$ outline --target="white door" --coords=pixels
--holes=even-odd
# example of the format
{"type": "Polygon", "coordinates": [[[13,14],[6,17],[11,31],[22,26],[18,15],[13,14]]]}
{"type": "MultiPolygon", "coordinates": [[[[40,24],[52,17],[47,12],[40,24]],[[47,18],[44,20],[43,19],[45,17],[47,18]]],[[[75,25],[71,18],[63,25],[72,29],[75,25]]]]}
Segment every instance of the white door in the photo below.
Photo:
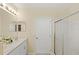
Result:
{"type": "Polygon", "coordinates": [[[67,20],[68,25],[67,28],[69,30],[66,30],[67,34],[65,35],[67,36],[64,40],[64,54],[67,55],[79,55],[79,13],[78,13],[74,15],[69,17],[69,18],[64,19],[67,20]]]}
{"type": "Polygon", "coordinates": [[[62,54],[63,54],[63,33],[64,35],[63,30],[63,22],[61,21],[57,22],[55,24],[55,54],[59,55],[62,54]]]}
{"type": "Polygon", "coordinates": [[[40,18],[42,19],[37,19],[35,25],[36,37],[35,36],[36,48],[36,54],[49,54],[50,53],[51,45],[51,24],[50,19],[46,18],[48,19],[44,18],[40,18]]]}
{"type": "Polygon", "coordinates": [[[68,45],[68,42],[66,42],[68,38],[68,20],[62,20],[55,23],[55,54],[59,55],[63,55],[66,47],[66,44],[68,47],[67,43],[68,45]]]}

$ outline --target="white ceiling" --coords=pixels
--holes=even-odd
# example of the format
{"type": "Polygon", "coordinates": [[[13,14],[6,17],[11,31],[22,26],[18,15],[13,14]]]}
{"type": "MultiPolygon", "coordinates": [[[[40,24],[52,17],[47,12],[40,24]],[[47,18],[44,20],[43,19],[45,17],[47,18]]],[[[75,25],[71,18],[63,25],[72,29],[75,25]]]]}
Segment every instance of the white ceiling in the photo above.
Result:
{"type": "Polygon", "coordinates": [[[12,4],[14,5],[18,7],[18,8],[24,12],[24,14],[27,14],[28,11],[28,14],[32,15],[33,17],[33,15],[37,16],[42,15],[46,15],[55,17],[55,18],[67,15],[73,12],[74,11],[78,10],[79,8],[79,4],[77,3],[14,3],[16,4],[12,4]]]}
{"type": "Polygon", "coordinates": [[[64,8],[68,7],[75,6],[79,5],[79,3],[14,3],[14,5],[17,5],[15,6],[23,8],[30,7],[48,7],[51,8],[49,7],[57,8],[66,7],[64,8]]]}

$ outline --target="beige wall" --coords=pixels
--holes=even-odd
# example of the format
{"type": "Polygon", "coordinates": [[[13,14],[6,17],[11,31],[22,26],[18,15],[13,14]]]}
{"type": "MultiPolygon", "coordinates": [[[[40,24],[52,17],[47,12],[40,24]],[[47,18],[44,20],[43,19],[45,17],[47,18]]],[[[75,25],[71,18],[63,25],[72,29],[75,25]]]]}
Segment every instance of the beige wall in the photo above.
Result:
{"type": "MultiPolygon", "coordinates": [[[[24,35],[27,37],[27,41],[28,47],[27,45],[28,54],[34,51],[33,39],[33,35],[32,31],[33,33],[32,28],[33,30],[32,26],[33,28],[32,23],[33,23],[31,19],[31,18],[28,13],[24,13],[22,9],[20,9],[18,10],[19,14],[18,17],[18,21],[21,21],[26,23],[26,30],[25,34],[21,34],[24,35]],[[25,14],[26,14],[26,15],[25,16],[25,14]]],[[[26,11],[27,11],[27,10],[26,9],[26,11]]]]}

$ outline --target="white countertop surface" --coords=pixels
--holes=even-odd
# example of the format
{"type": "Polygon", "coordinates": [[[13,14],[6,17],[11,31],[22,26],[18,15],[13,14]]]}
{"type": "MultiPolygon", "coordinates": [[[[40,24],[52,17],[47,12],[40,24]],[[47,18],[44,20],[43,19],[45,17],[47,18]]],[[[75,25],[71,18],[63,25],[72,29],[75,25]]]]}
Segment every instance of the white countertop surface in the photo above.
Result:
{"type": "Polygon", "coordinates": [[[7,55],[8,54],[21,44],[23,42],[27,39],[24,38],[23,39],[19,39],[12,42],[13,43],[8,44],[3,47],[4,51],[3,49],[3,55],[7,55]]]}

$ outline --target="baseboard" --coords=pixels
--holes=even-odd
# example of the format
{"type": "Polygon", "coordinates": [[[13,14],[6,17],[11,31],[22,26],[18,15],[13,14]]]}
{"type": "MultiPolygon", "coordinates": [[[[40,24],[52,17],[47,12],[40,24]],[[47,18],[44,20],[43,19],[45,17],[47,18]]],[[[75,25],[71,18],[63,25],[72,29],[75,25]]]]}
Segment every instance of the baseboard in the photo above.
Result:
{"type": "Polygon", "coordinates": [[[31,53],[28,53],[28,55],[37,55],[33,52],[29,52],[31,53]]]}
{"type": "Polygon", "coordinates": [[[54,49],[51,49],[50,52],[42,53],[41,53],[29,52],[28,55],[56,55],[54,53],[54,49]]]}

